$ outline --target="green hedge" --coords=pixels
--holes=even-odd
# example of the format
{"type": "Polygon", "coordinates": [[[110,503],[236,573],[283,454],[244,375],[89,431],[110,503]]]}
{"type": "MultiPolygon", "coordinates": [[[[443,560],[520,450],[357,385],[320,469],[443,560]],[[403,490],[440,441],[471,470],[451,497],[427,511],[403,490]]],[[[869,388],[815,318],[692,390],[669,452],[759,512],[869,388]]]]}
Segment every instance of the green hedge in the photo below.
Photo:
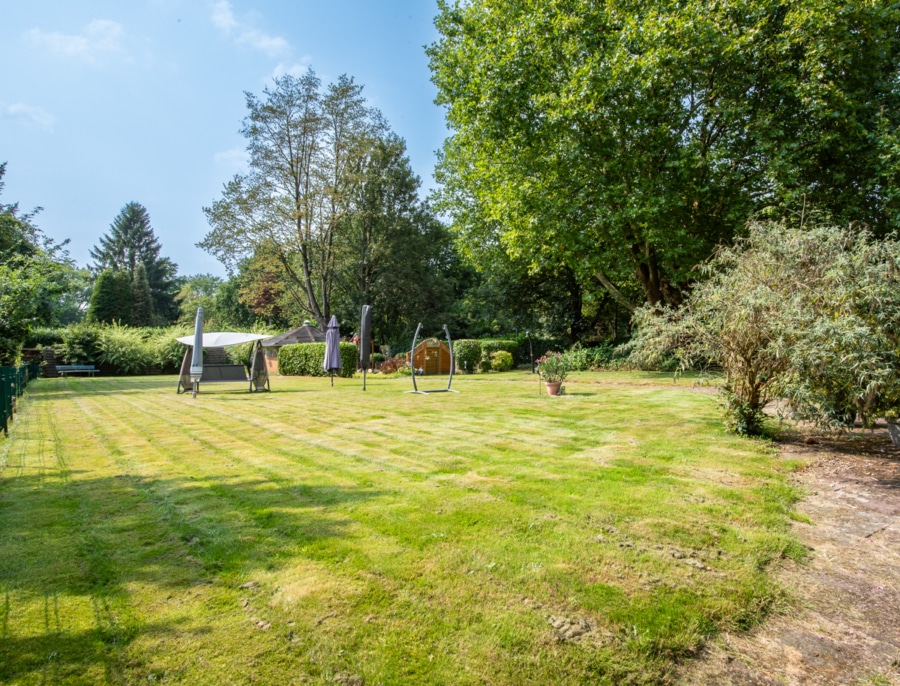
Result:
{"type": "Polygon", "coordinates": [[[457,368],[466,373],[474,373],[481,358],[481,348],[480,343],[476,340],[466,339],[462,339],[453,342],[456,364],[457,368]]]}
{"type": "Polygon", "coordinates": [[[506,339],[483,339],[478,341],[481,347],[482,352],[488,354],[488,356],[497,351],[504,351],[509,353],[515,358],[518,352],[519,344],[516,340],[506,339]]]}
{"type": "MultiPolygon", "coordinates": [[[[323,368],[325,353],[325,343],[306,343],[302,344],[287,345],[280,348],[278,353],[279,373],[283,375],[294,376],[309,376],[318,377],[329,375],[323,368]]],[[[339,371],[339,376],[346,378],[352,377],[356,369],[357,349],[353,343],[340,342],[340,349],[343,368],[339,371]]]]}
{"type": "Polygon", "coordinates": [[[473,373],[478,369],[482,371],[489,371],[493,368],[491,360],[493,354],[499,351],[507,352],[515,359],[519,346],[518,341],[503,339],[461,339],[453,342],[457,368],[466,373],[473,373]]]}

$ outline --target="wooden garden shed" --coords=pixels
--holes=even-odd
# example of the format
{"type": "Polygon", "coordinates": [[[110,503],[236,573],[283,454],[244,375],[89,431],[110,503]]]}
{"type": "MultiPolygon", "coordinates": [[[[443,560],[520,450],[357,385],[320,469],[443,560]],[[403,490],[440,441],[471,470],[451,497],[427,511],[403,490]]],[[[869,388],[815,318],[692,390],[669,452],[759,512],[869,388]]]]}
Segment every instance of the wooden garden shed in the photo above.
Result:
{"type": "Polygon", "coordinates": [[[267,371],[271,374],[278,374],[278,352],[281,346],[293,344],[325,342],[325,334],[319,329],[312,325],[309,321],[305,321],[303,325],[287,332],[262,341],[261,345],[264,353],[267,371]]]}
{"type": "Polygon", "coordinates": [[[450,349],[446,343],[435,338],[430,338],[422,341],[415,347],[413,365],[416,370],[421,369],[425,375],[438,374],[444,375],[450,373],[451,357],[450,349]]]}

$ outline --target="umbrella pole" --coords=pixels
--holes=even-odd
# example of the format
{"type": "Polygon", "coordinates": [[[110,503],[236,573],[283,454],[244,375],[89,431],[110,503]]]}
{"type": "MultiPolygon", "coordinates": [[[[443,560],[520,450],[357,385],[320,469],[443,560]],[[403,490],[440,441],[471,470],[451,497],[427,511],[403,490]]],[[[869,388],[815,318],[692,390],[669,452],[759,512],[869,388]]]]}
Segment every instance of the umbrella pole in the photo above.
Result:
{"type": "Polygon", "coordinates": [[[332,369],[330,376],[331,376],[331,385],[333,388],[334,382],[333,384],[334,374],[332,369]]]}

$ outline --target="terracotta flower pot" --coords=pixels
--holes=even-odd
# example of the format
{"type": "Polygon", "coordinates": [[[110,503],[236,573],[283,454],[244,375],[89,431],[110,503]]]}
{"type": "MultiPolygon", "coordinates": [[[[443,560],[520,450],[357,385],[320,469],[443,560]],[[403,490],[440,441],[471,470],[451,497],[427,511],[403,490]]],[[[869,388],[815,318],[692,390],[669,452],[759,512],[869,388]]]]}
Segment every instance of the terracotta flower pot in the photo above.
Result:
{"type": "Polygon", "coordinates": [[[547,390],[549,396],[558,396],[562,382],[545,382],[545,386],[547,390]]]}

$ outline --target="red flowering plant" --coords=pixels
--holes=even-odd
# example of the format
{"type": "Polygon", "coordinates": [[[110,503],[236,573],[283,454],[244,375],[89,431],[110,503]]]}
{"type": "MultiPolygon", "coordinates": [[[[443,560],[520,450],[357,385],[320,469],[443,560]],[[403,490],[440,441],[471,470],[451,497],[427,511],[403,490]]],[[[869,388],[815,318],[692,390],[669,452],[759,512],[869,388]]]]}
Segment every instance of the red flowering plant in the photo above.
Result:
{"type": "Polygon", "coordinates": [[[568,372],[567,364],[562,353],[552,351],[548,351],[536,361],[539,366],[539,373],[541,378],[547,383],[553,383],[562,382],[566,379],[568,372]]]}

